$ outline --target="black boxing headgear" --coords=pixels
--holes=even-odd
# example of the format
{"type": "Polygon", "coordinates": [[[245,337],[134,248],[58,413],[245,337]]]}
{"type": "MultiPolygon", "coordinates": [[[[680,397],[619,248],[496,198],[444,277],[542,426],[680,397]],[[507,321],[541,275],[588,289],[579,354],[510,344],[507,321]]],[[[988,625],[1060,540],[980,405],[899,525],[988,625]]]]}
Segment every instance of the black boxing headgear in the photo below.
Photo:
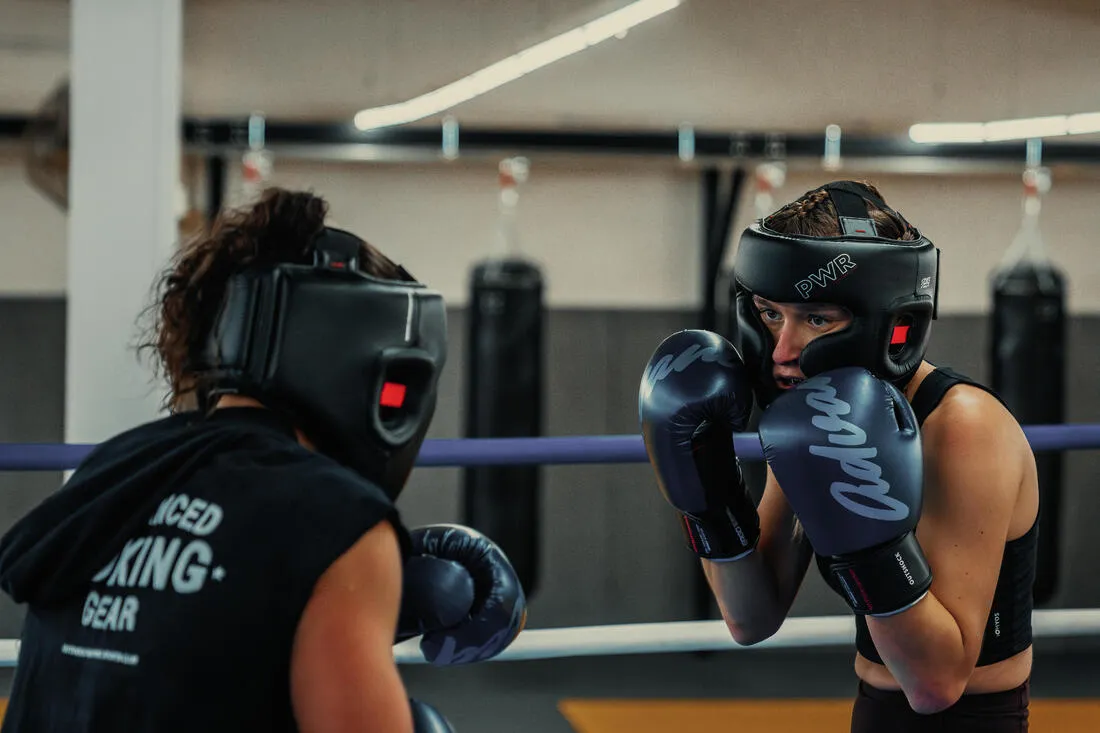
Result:
{"type": "Polygon", "coordinates": [[[221,394],[247,395],[284,414],[303,431],[320,452],[358,472],[395,499],[403,487],[422,444],[434,412],[438,377],[447,357],[447,325],[443,296],[414,281],[402,268],[402,280],[381,279],[358,271],[360,240],[349,232],[325,227],[312,244],[313,264],[281,264],[252,268],[231,277],[204,351],[206,370],[200,371],[201,401],[208,406],[221,394]]]}
{"type": "Polygon", "coordinates": [[[843,306],[851,312],[854,321],[847,328],[815,338],[801,353],[798,364],[806,378],[842,366],[863,366],[880,378],[901,386],[908,382],[923,359],[937,308],[939,249],[867,188],[851,182],[834,182],[820,188],[829,194],[836,210],[841,235],[824,237],[780,233],[766,227],[767,218],[748,227],[741,236],[733,267],[738,349],[754,377],[756,396],[762,408],[778,395],[771,362],[775,343],[753,301],[754,294],[776,303],[822,302],[843,306]],[[867,208],[868,201],[883,211],[894,214],[913,234],[913,240],[896,240],[880,236],[867,208]]]}

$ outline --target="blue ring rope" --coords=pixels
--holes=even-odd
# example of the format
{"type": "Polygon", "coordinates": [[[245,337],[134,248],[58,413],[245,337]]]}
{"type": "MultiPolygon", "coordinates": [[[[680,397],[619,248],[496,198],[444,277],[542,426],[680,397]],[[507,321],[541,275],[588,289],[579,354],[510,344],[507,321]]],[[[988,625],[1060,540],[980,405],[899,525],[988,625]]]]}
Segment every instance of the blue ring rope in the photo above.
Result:
{"type": "MultiPolygon", "coordinates": [[[[425,441],[417,462],[418,467],[439,467],[540,464],[547,465],[610,463],[640,463],[648,461],[640,435],[609,435],[523,438],[437,439],[425,441]]],[[[53,471],[74,469],[94,448],[94,444],[0,443],[0,471],[53,471]]],[[[1035,452],[1050,451],[1100,449],[1100,424],[1078,424],[1074,425],[1026,425],[1023,430],[1035,452]]],[[[733,447],[743,459],[760,460],[762,455],[757,433],[735,434],[733,447]]]]}

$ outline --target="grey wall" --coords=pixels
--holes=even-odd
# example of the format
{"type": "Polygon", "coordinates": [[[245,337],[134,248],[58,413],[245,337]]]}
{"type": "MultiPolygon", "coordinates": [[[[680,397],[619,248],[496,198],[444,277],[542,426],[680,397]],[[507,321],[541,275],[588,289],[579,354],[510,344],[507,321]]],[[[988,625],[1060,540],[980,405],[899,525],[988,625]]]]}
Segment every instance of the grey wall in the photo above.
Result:
{"type": "MultiPolygon", "coordinates": [[[[63,300],[16,300],[0,300],[0,442],[60,442],[63,438],[65,363],[65,304],[63,300]]],[[[5,531],[20,517],[60,484],[61,473],[20,473],[0,472],[0,531],[5,531]]],[[[22,613],[5,594],[0,593],[0,637],[11,638],[19,635],[22,613]]]]}
{"type": "MultiPolygon", "coordinates": [[[[554,466],[543,468],[544,510],[542,585],[532,602],[531,627],[691,619],[691,592],[694,558],[683,549],[674,516],[657,491],[651,470],[646,463],[608,466],[554,466]]],[[[672,331],[693,325],[694,314],[684,312],[595,311],[553,310],[547,322],[547,435],[637,434],[636,395],[642,368],[657,343],[672,331]]],[[[1050,605],[1060,607],[1100,607],[1100,585],[1090,568],[1088,534],[1100,515],[1100,494],[1092,490],[1100,478],[1100,451],[1079,451],[1067,454],[1063,525],[1062,587],[1050,605]]],[[[1075,317],[1070,325],[1067,422],[1100,422],[1100,394],[1095,387],[1100,363],[1100,317],[1075,317]]],[[[979,316],[946,316],[936,323],[928,360],[988,381],[988,320],[979,316]]],[[[401,502],[408,521],[415,523],[459,520],[460,477],[458,470],[418,469],[401,502]]],[[[432,437],[460,437],[462,361],[465,327],[463,312],[452,313],[452,353],[432,437]]],[[[845,612],[846,606],[811,572],[792,611],[799,616],[845,612]]]]}
{"type": "MultiPolygon", "coordinates": [[[[674,515],[659,495],[647,463],[604,466],[553,466],[544,468],[541,585],[531,602],[530,628],[690,619],[695,560],[682,546],[674,515]]],[[[565,694],[710,696],[744,694],[774,695],[793,689],[821,695],[848,695],[852,689],[850,654],[798,654],[808,682],[791,689],[790,658],[776,653],[744,652],[748,655],[625,657],[615,659],[496,664],[453,670],[406,668],[410,690],[438,702],[467,730],[515,730],[519,719],[532,731],[570,731],[553,709],[565,694]],[[763,677],[746,671],[754,664],[774,671],[763,677]]],[[[667,333],[694,324],[689,312],[585,311],[555,310],[547,318],[547,435],[636,434],[636,393],[641,370],[654,347],[667,333]]],[[[63,415],[64,304],[62,300],[0,300],[0,441],[60,441],[63,415]]],[[[1063,529],[1062,584],[1053,607],[1100,607],[1100,581],[1096,581],[1090,532],[1100,517],[1100,451],[1082,451],[1068,454],[1063,529]]],[[[1096,386],[1100,349],[1100,317],[1076,317],[1070,327],[1068,422],[1100,422],[1100,398],[1096,386]]],[[[982,317],[948,316],[937,323],[929,360],[986,379],[987,324],[982,317]]],[[[459,520],[459,469],[417,469],[400,503],[408,524],[459,520]]],[[[451,313],[452,346],[431,438],[460,437],[465,319],[462,310],[451,313]]],[[[59,474],[0,473],[0,528],[5,528],[60,482],[59,474]]],[[[796,615],[844,614],[846,607],[811,572],[793,609],[796,615]]],[[[18,636],[21,611],[0,596],[0,637],[18,636]]],[[[1070,694],[1075,674],[1050,671],[1046,684],[1060,679],[1059,693],[1070,694]]]]}
{"type": "MultiPolygon", "coordinates": [[[[542,468],[543,527],[539,589],[532,600],[531,627],[689,619],[692,615],[691,594],[694,560],[683,548],[673,513],[659,496],[648,464],[553,466],[542,468]]],[[[546,333],[546,435],[636,434],[636,393],[642,367],[658,342],[675,329],[692,326],[694,316],[689,312],[558,310],[548,313],[546,333]]],[[[65,306],[61,299],[0,299],[0,440],[10,442],[61,441],[64,406],[65,306]]],[[[1100,607],[1100,583],[1091,572],[1089,530],[1100,518],[1100,451],[1078,451],[1067,454],[1061,588],[1051,605],[1059,607],[1100,607]]],[[[1070,323],[1067,422],[1100,422],[1100,396],[1096,388],[1100,350],[1100,316],[1077,316],[1070,323]]],[[[987,379],[987,320],[978,316],[946,316],[936,324],[928,359],[987,379]]],[[[460,521],[460,469],[417,469],[400,503],[408,523],[460,521]]],[[[451,355],[442,380],[439,407],[430,437],[461,437],[465,312],[451,312],[451,355]]],[[[58,473],[0,473],[0,527],[4,528],[58,484],[58,473]]],[[[844,612],[844,605],[811,573],[793,609],[798,615],[844,612]]],[[[12,637],[18,630],[18,613],[0,597],[0,635],[12,637]]]]}

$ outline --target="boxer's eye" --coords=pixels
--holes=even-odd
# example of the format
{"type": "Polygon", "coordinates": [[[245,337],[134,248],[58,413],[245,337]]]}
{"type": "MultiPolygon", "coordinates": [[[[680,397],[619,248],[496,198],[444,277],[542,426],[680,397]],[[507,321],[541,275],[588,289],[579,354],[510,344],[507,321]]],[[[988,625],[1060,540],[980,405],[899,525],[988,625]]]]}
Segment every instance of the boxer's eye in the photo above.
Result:
{"type": "Polygon", "coordinates": [[[781,320],[781,315],[777,311],[766,308],[757,309],[764,321],[777,321],[781,320]]]}

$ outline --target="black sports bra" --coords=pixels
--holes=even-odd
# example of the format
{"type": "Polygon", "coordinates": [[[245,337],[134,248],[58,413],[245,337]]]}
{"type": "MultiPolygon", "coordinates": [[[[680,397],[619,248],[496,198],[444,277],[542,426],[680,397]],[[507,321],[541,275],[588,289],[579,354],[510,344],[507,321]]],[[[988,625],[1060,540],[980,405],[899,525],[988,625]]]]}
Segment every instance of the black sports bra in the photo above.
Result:
{"type": "MultiPolygon", "coordinates": [[[[999,576],[985,630],[977,666],[987,666],[1009,658],[1029,647],[1032,641],[1033,586],[1036,572],[1038,525],[1037,519],[1028,532],[1016,539],[1006,542],[999,576]]],[[[911,403],[919,424],[923,423],[938,405],[949,389],[958,384],[967,384],[983,390],[1000,399],[990,388],[948,368],[937,368],[923,380],[911,403]]],[[[856,642],[858,653],[873,662],[883,663],[875,647],[864,616],[856,615],[856,642]]]]}

